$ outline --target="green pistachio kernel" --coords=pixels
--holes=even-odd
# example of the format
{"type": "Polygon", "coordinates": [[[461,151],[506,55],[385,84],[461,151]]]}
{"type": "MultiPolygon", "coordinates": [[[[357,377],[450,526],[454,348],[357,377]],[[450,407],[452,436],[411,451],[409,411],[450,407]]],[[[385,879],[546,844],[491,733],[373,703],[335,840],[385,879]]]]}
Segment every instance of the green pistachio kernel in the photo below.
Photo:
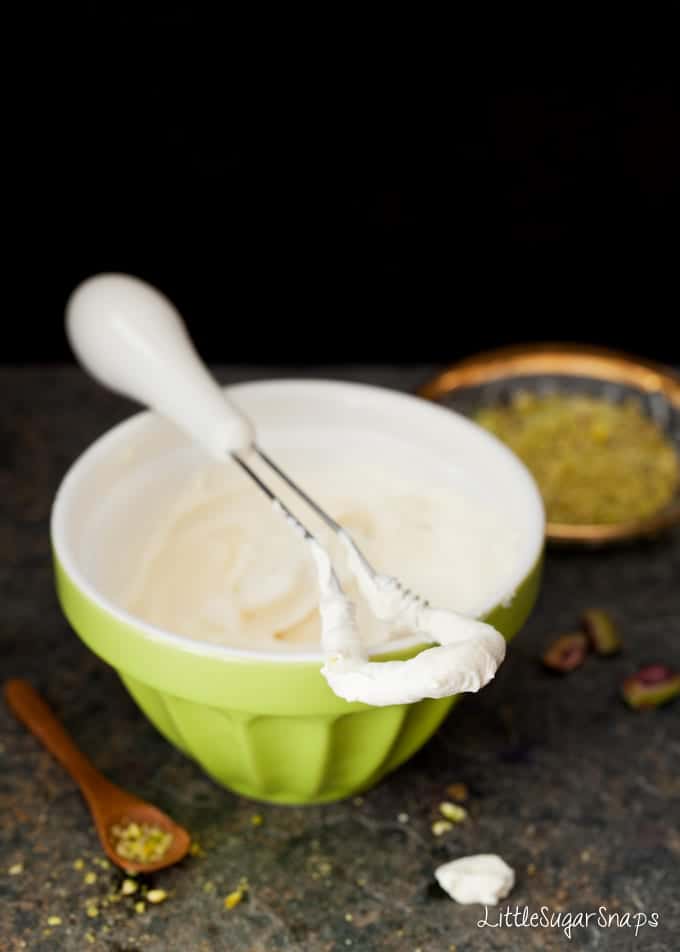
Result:
{"type": "Polygon", "coordinates": [[[611,616],[602,610],[592,609],[583,613],[582,626],[589,638],[594,651],[600,655],[613,655],[621,650],[622,645],[616,625],[611,616]]]}
{"type": "Polygon", "coordinates": [[[587,655],[589,646],[587,636],[581,632],[559,636],[548,648],[543,655],[543,664],[551,670],[567,673],[574,670],[583,664],[587,655]]]}

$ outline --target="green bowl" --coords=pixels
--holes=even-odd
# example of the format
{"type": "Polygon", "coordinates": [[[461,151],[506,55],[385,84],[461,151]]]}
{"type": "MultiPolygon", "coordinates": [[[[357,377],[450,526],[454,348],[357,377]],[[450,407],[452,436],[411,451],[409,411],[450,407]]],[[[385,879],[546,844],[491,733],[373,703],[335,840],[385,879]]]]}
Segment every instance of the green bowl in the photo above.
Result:
{"type": "MultiPolygon", "coordinates": [[[[254,799],[293,804],[327,802],[365,791],[415,753],[435,731],[457,698],[429,699],[413,704],[377,708],[342,700],[333,693],[320,673],[321,655],[273,655],[200,642],[155,628],[123,610],[117,600],[123,584],[126,548],[139,545],[179,480],[201,463],[201,454],[176,429],[150,413],[143,413],[123,423],[98,440],[74,463],[59,489],[52,513],[52,538],[57,591],[64,613],[79,636],[95,653],[114,668],[142,710],[164,736],[224,786],[254,799]]],[[[512,586],[514,595],[492,605],[482,614],[509,639],[521,628],[537,597],[543,542],[543,511],[535,484],[522,464],[493,437],[456,414],[410,396],[366,386],[322,381],[275,381],[231,387],[230,396],[257,422],[262,444],[273,450],[297,442],[298,451],[351,436],[352,445],[385,459],[389,443],[396,458],[409,446],[420,451],[420,465],[440,465],[452,474],[465,467],[492,492],[503,495],[520,515],[527,538],[512,586]]],[[[391,653],[373,658],[407,659],[427,646],[400,642],[391,653]]]]}

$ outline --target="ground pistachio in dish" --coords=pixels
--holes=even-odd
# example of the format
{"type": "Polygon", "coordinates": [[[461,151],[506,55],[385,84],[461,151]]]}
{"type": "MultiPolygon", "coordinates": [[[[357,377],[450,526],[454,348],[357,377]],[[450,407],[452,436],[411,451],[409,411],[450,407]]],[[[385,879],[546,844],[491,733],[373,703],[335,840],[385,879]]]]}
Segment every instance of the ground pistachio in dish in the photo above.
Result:
{"type": "Polygon", "coordinates": [[[630,398],[620,403],[586,395],[560,393],[536,394],[520,390],[506,404],[481,408],[475,420],[508,445],[525,463],[535,477],[544,500],[549,522],[575,525],[620,523],[651,517],[670,503],[680,484],[680,460],[674,446],[655,421],[646,416],[638,399],[630,398]]]}

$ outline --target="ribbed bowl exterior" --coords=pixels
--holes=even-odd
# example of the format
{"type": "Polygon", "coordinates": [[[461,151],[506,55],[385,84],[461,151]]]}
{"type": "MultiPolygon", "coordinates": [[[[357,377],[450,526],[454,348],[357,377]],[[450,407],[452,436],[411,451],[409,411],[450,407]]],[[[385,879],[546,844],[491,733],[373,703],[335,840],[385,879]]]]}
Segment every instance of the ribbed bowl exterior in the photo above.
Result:
{"type": "MultiPolygon", "coordinates": [[[[318,662],[276,662],[215,657],[190,650],[165,639],[151,637],[142,629],[108,611],[75,584],[55,556],[56,585],[61,605],[74,630],[93,651],[117,670],[128,690],[148,718],[171,743],[194,760],[221,785],[253,799],[292,804],[319,803],[349,797],[372,786],[416,752],[435,731],[458,698],[448,698],[380,708],[346,702],[334,695],[321,675],[318,662]]],[[[539,591],[540,560],[518,589],[511,605],[500,606],[487,617],[509,639],[521,628],[539,591]]],[[[422,650],[422,646],[382,658],[407,658],[422,650]]]]}
{"type": "Polygon", "coordinates": [[[152,722],[171,743],[198,762],[213,779],[241,794],[255,799],[294,804],[330,801],[346,797],[368,788],[418,750],[440,724],[453,703],[453,699],[427,700],[418,704],[368,709],[347,714],[298,716],[262,715],[223,708],[215,708],[157,691],[132,678],[121,675],[129,691],[152,722]]]}

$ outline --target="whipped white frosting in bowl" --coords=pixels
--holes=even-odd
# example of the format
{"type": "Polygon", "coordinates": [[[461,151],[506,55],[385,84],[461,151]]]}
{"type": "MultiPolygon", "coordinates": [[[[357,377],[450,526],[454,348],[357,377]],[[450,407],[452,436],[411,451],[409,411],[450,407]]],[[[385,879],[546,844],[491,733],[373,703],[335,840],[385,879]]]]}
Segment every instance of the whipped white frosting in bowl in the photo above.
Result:
{"type": "MultiPolygon", "coordinates": [[[[60,597],[71,623],[89,645],[118,670],[147,713],[172,741],[197,758],[216,779],[248,794],[288,802],[329,799],[355,791],[414,752],[438,724],[451,703],[446,695],[423,710],[424,724],[416,742],[405,726],[403,751],[397,734],[385,733],[383,757],[353,781],[327,776],[328,752],[306,777],[311,742],[295,740],[305,718],[338,717],[370,707],[335,696],[320,672],[329,659],[321,643],[319,578],[309,548],[233,463],[215,464],[175,427],[149,412],[136,415],[97,440],[72,466],[59,489],[52,513],[52,536],[60,597]],[[236,773],[221,742],[223,720],[196,734],[197,726],[219,709],[238,719],[253,718],[253,743],[264,744],[264,719],[274,718],[290,748],[285,782],[280,762],[270,777],[259,760],[243,753],[236,773]]],[[[533,601],[545,527],[541,499],[528,470],[498,440],[464,418],[418,398],[370,386],[328,381],[281,380],[242,384],[229,388],[230,398],[257,426],[259,444],[313,497],[348,530],[379,573],[396,577],[433,606],[471,620],[492,617],[505,637],[515,633],[533,601]]],[[[403,659],[432,648],[421,632],[383,623],[369,608],[342,545],[269,473],[266,478],[327,549],[344,589],[354,604],[364,655],[372,661],[403,659]]],[[[372,702],[390,705],[389,694],[372,702]]],[[[362,750],[369,747],[364,726],[362,750]]],[[[232,738],[229,757],[237,757],[232,738]]]]}
{"type": "MultiPolygon", "coordinates": [[[[53,536],[59,552],[105,600],[155,631],[182,638],[188,650],[203,649],[261,655],[281,661],[322,660],[318,586],[312,554],[260,492],[231,462],[213,463],[172,425],[146,412],[121,425],[94,445],[71,470],[60,491],[53,514],[53,536]],[[85,466],[99,463],[99,473],[86,498],[74,496],[85,466]],[[76,524],[70,524],[76,508],[82,510],[76,524]]],[[[434,607],[481,619],[500,603],[507,605],[542,550],[543,514],[533,481],[521,463],[501,444],[469,421],[412,397],[368,386],[318,381],[276,381],[230,387],[231,399],[257,422],[260,442],[349,532],[378,571],[397,577],[434,607]]],[[[268,472],[265,478],[291,509],[302,518],[329,553],[342,585],[356,604],[360,634],[372,654],[417,644],[418,638],[381,622],[365,603],[342,544],[287,487],[268,472]]]]}
{"type": "MultiPolygon", "coordinates": [[[[308,464],[300,453],[295,461],[303,483],[345,529],[336,537],[324,524],[314,525],[314,540],[306,539],[295,520],[287,518],[278,500],[274,506],[236,467],[208,466],[192,477],[162,517],[144,550],[130,560],[131,584],[123,602],[141,619],[201,641],[294,653],[319,646],[326,660],[322,672],[334,692],[345,699],[383,706],[478,690],[492,678],[505,653],[505,640],[491,627],[473,619],[490,581],[508,577],[522,535],[514,530],[497,531],[503,516],[462,491],[405,478],[380,466],[348,461],[334,472],[308,464]],[[441,643],[409,661],[369,662],[369,653],[415,636],[441,643]],[[407,595],[391,575],[369,573],[348,532],[382,572],[392,565],[420,596],[407,595]]],[[[305,509],[285,484],[275,487],[290,512],[305,509]]],[[[304,511],[304,523],[320,522],[313,512],[304,511]]]]}

